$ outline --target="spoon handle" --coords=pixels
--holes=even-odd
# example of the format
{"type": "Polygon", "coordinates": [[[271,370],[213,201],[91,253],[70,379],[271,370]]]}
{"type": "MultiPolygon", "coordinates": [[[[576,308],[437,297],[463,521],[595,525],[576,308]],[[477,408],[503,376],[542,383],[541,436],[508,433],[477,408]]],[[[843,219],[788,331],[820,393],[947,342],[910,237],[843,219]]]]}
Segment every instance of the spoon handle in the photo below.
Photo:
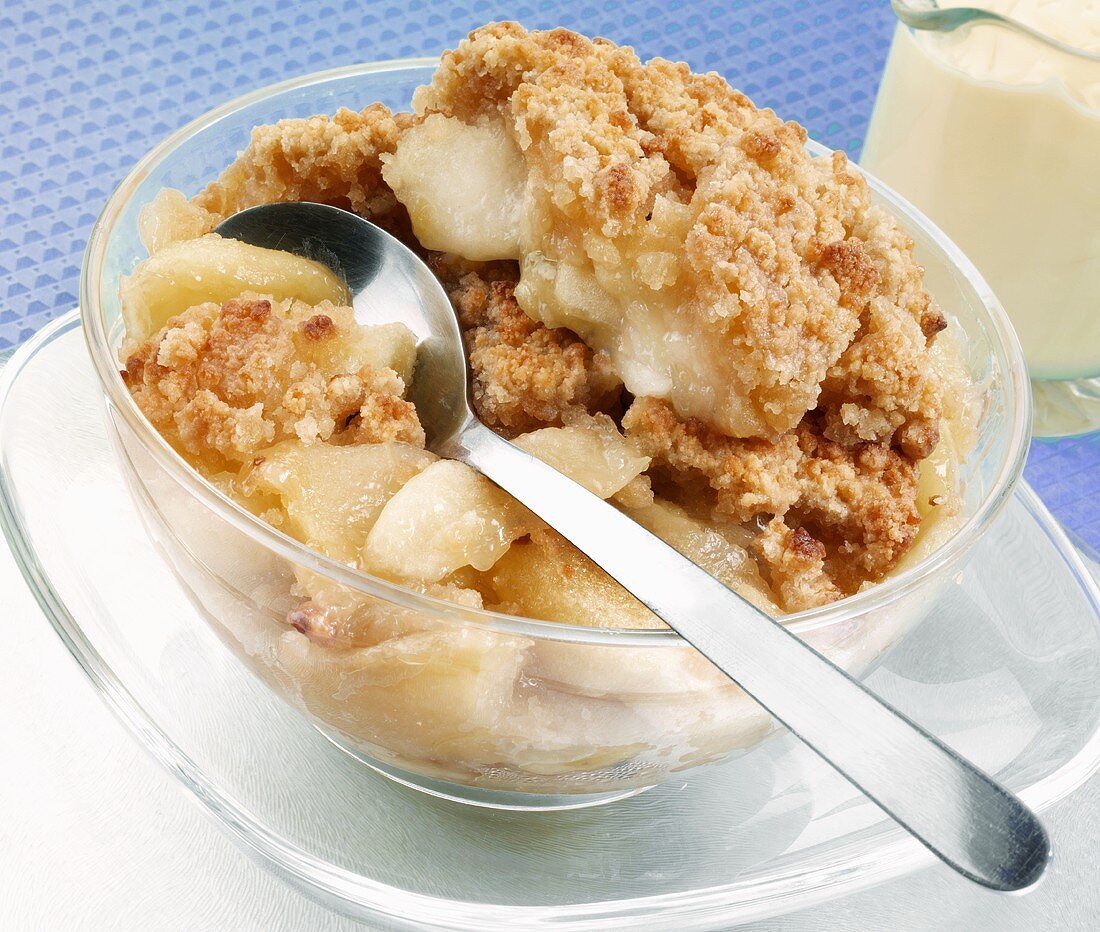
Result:
{"type": "Polygon", "coordinates": [[[916,724],[900,714],[780,625],[640,525],[572,480],[502,438],[480,423],[471,422],[440,450],[482,472],[585,553],[739,685],[777,719],[949,866],[977,883],[1003,892],[1023,889],[1038,881],[1051,851],[1044,827],[1023,803],[916,724]]]}

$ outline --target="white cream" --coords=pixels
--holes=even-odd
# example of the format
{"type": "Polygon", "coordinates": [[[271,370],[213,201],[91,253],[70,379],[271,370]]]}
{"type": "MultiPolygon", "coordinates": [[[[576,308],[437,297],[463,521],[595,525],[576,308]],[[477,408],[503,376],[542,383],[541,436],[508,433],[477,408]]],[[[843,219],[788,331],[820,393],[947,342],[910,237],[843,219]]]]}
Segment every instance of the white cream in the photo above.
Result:
{"type": "MultiPolygon", "coordinates": [[[[924,210],[974,261],[1006,308],[1018,331],[1033,377],[1065,379],[1100,375],[1100,62],[1066,54],[998,26],[980,25],[946,34],[897,29],[862,158],[862,165],[924,210]]],[[[974,4],[1008,15],[1076,48],[1100,53],[1100,0],[985,0],[974,4]]],[[[948,0],[939,6],[963,6],[962,0],[948,0]]]]}

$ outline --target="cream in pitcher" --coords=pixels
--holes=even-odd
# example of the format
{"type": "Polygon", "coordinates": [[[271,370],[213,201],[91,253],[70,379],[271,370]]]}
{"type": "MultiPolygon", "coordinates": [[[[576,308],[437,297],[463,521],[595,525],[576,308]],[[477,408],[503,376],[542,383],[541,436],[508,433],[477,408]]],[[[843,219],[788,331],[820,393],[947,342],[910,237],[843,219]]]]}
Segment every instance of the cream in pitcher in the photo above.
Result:
{"type": "Polygon", "coordinates": [[[974,23],[951,32],[898,27],[864,150],[863,165],[922,208],[962,247],[990,283],[1016,325],[1033,379],[1080,379],[1100,375],[1100,2],[1096,0],[982,0],[969,4],[947,0],[938,7],[975,6],[1010,17],[1073,49],[1023,35],[996,23],[974,23]]]}

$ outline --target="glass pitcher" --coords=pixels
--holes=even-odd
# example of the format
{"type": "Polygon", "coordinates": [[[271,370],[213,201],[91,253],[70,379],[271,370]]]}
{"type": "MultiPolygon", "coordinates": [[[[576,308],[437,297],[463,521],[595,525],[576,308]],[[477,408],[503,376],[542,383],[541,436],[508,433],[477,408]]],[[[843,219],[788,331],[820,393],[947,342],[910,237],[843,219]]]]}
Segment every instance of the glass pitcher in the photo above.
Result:
{"type": "Polygon", "coordinates": [[[1003,303],[1018,332],[1030,370],[1036,399],[1035,432],[1041,436],[1086,433],[1100,426],[1100,0],[979,0],[975,2],[892,0],[899,21],[863,150],[862,165],[919,206],[970,256],[1003,303]]]}

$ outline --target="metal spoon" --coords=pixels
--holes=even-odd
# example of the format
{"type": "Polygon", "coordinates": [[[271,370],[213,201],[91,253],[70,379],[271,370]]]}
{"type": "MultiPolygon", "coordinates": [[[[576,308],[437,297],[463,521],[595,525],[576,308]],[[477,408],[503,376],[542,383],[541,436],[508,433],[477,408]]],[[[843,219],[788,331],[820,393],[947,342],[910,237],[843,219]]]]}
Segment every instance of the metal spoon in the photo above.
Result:
{"type": "Polygon", "coordinates": [[[1030,39],[1038,41],[1069,55],[1100,62],[1100,53],[1088,51],[1058,40],[1019,21],[987,9],[972,7],[954,7],[940,8],[934,0],[918,0],[912,3],[905,0],[891,0],[891,6],[898,19],[910,28],[945,33],[966,26],[981,24],[994,24],[1004,27],[1030,39]]]}
{"type": "Polygon", "coordinates": [[[609,504],[559,472],[500,437],[478,420],[469,401],[467,363],[456,315],[439,281],[412,251],[373,224],[337,208],[307,202],[258,206],[229,217],[216,231],[222,235],[324,261],[346,277],[359,322],[403,322],[419,339],[417,368],[409,391],[427,435],[429,447],[439,455],[463,461],[493,480],[579,548],[700,651],[796,735],[948,865],[975,882],[999,891],[1019,891],[1037,882],[1051,856],[1047,834],[1032,812],[1011,794],[702,569],[609,504]]]}

